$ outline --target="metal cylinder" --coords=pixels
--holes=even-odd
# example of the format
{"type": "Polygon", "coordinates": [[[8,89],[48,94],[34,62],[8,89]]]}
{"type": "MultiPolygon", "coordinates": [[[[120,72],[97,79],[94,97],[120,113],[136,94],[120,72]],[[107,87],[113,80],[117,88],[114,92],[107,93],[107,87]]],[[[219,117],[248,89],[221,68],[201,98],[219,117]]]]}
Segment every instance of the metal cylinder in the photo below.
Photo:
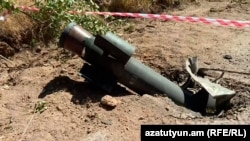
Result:
{"type": "Polygon", "coordinates": [[[103,36],[101,36],[97,35],[93,43],[102,49],[106,52],[106,54],[110,55],[117,59],[123,64],[125,65],[128,61],[135,51],[135,47],[130,44],[127,42],[123,40],[117,36],[110,32],[108,32],[103,36]]]}
{"type": "MultiPolygon", "coordinates": [[[[71,23],[64,31],[60,39],[60,45],[72,51],[81,56],[84,60],[93,65],[106,71],[111,72],[118,81],[122,84],[126,86],[130,89],[140,94],[164,94],[178,104],[186,107],[196,111],[204,111],[207,107],[215,109],[222,104],[205,92],[206,93],[191,94],[184,90],[176,84],[161,75],[132,57],[124,64],[119,61],[119,59],[106,55],[105,52],[100,45],[98,46],[94,44],[95,40],[95,37],[85,30],[81,28],[74,23],[71,23]],[[84,54],[82,53],[84,49],[84,54]]],[[[113,36],[108,39],[112,40],[113,36]]],[[[133,50],[133,48],[131,52],[132,54],[133,50]]]]}
{"type": "Polygon", "coordinates": [[[135,51],[135,47],[130,44],[124,40],[110,32],[107,32],[104,37],[111,43],[115,46],[120,50],[126,54],[131,57],[135,51]]]}
{"type": "Polygon", "coordinates": [[[94,37],[93,36],[93,35],[84,29],[80,26],[73,22],[69,24],[62,33],[60,37],[59,43],[61,47],[65,47],[64,48],[73,52],[80,56],[82,56],[84,52],[83,51],[84,47],[83,44],[86,39],[94,37]]]}

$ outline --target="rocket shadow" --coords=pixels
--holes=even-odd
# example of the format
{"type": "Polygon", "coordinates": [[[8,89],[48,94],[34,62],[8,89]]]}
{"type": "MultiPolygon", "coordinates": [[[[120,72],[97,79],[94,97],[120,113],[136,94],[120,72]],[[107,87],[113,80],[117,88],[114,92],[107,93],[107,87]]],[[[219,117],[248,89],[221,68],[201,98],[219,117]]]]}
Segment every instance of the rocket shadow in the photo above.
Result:
{"type": "Polygon", "coordinates": [[[126,88],[119,85],[116,85],[114,89],[109,93],[101,89],[92,83],[91,82],[81,81],[76,81],[71,79],[67,76],[59,76],[57,77],[56,77],[49,82],[44,87],[42,91],[39,95],[38,98],[43,98],[51,94],[55,94],[56,92],[63,91],[69,92],[72,96],[71,101],[75,104],[84,104],[89,100],[94,103],[102,101],[101,100],[101,99],[103,96],[108,94],[115,97],[131,95],[133,94],[126,89],[126,88]]]}

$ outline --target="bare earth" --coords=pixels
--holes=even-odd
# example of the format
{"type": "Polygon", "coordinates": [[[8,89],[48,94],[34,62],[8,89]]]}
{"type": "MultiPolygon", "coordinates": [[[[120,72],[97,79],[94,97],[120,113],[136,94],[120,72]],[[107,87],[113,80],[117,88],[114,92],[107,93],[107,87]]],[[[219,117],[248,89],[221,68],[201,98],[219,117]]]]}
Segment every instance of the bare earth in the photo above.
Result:
{"type": "MultiPolygon", "coordinates": [[[[226,73],[220,82],[220,84],[237,92],[236,96],[232,100],[233,106],[229,109],[214,115],[202,115],[185,108],[177,105],[166,97],[146,95],[141,96],[130,92],[125,88],[119,88],[110,94],[104,92],[85,82],[78,74],[83,62],[78,56],[74,56],[52,44],[51,47],[41,47],[32,51],[23,51],[10,58],[12,63],[2,59],[0,65],[0,140],[7,141],[21,140],[30,141],[52,141],[56,140],[65,141],[67,140],[78,141],[96,140],[101,141],[114,141],[123,140],[136,141],[140,140],[140,124],[250,124],[250,76],[236,73],[226,73]],[[106,109],[100,105],[101,98],[106,95],[111,95],[118,101],[118,105],[113,109],[106,109]],[[40,114],[33,114],[34,107],[38,100],[42,100],[46,101],[47,110],[40,114]]],[[[160,21],[142,20],[136,20],[134,29],[130,32],[120,32],[119,34],[124,40],[128,41],[136,47],[136,53],[134,57],[170,79],[174,72],[184,72],[183,66],[186,59],[193,56],[198,56],[200,65],[202,67],[222,69],[239,72],[250,73],[250,28],[243,29],[190,23],[181,23],[160,21]],[[228,60],[223,58],[224,55],[231,55],[232,59],[228,60]]],[[[188,6],[181,10],[175,10],[167,13],[171,14],[187,16],[199,16],[240,20],[250,20],[250,1],[243,4],[230,4],[227,2],[203,2],[200,4],[188,6]]],[[[220,73],[212,71],[213,75],[217,75],[220,73]]]]}

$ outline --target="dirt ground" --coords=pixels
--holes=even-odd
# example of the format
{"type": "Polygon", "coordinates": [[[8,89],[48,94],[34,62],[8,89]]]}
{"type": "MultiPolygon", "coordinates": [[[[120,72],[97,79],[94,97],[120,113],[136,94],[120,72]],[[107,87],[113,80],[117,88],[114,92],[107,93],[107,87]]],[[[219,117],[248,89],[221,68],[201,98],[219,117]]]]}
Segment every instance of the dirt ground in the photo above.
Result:
{"type": "MultiPolygon", "coordinates": [[[[140,124],[250,124],[250,75],[234,73],[226,73],[220,82],[223,86],[236,91],[236,95],[231,101],[232,107],[217,114],[207,115],[202,115],[198,113],[177,105],[168,98],[160,96],[154,96],[145,94],[142,96],[132,93],[125,88],[117,88],[113,93],[106,93],[86,82],[77,74],[82,66],[84,61],[77,56],[71,54],[53,44],[48,47],[38,46],[32,50],[24,50],[10,58],[11,62],[1,59],[0,68],[0,141],[12,141],[17,140],[34,141],[53,141],[57,140],[88,141],[94,140],[103,141],[110,141],[125,140],[136,141],[140,140],[140,124]],[[111,95],[120,102],[114,109],[106,109],[100,105],[101,98],[106,95],[111,95]],[[45,100],[47,109],[40,114],[33,114],[34,107],[38,100],[45,100]]],[[[250,59],[250,29],[246,28],[242,29],[230,27],[223,27],[199,24],[144,20],[134,20],[134,28],[128,32],[120,32],[118,35],[136,47],[136,53],[134,57],[163,75],[173,80],[171,77],[174,72],[184,73],[183,66],[187,57],[198,56],[201,67],[222,69],[239,72],[250,73],[250,67],[249,63],[250,59]],[[225,59],[224,55],[230,55],[233,59],[225,59]]],[[[203,2],[166,12],[169,14],[188,16],[201,16],[215,18],[222,18],[240,20],[250,20],[250,2],[245,2],[241,4],[222,2],[203,2]]],[[[212,73],[217,75],[220,73],[212,73]]]]}

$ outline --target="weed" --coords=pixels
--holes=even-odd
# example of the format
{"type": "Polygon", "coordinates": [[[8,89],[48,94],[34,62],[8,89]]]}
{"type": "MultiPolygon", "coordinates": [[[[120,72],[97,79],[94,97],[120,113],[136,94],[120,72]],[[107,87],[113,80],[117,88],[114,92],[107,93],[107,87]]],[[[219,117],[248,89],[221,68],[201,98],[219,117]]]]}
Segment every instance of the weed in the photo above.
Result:
{"type": "Polygon", "coordinates": [[[13,13],[13,11],[17,11],[18,10],[14,8],[13,2],[12,2],[9,0],[1,0],[0,3],[0,11],[9,10],[11,10],[13,13]]]}
{"type": "MultiPolygon", "coordinates": [[[[8,43],[11,42],[11,47],[17,46],[21,43],[31,44],[31,46],[35,46],[35,43],[44,42],[47,46],[52,39],[57,39],[67,24],[71,22],[75,22],[93,34],[103,34],[109,31],[115,32],[115,29],[120,27],[127,23],[122,17],[118,19],[111,16],[107,16],[103,17],[95,15],[88,15],[83,12],[92,11],[99,11],[99,5],[103,4],[106,8],[108,10],[119,12],[119,11],[132,12],[143,12],[158,13],[159,5],[163,5],[168,6],[174,5],[185,2],[196,1],[194,0],[52,0],[29,0],[30,4],[40,9],[40,11],[38,12],[21,11],[17,8],[15,8],[15,4],[20,2],[16,0],[0,0],[0,12],[8,10],[12,11],[12,22],[7,22],[0,27],[0,31],[9,39],[9,35],[18,43],[13,44],[12,42],[8,40],[8,43]],[[158,4],[158,9],[154,6],[158,4]],[[94,3],[98,1],[98,4],[94,3]]],[[[129,32],[133,30],[133,26],[128,26],[125,30],[129,32]]]]}
{"type": "Polygon", "coordinates": [[[35,107],[33,113],[43,113],[46,109],[47,111],[46,101],[38,101],[35,105],[35,107]]]}
{"type": "Polygon", "coordinates": [[[52,0],[54,1],[48,0],[32,0],[35,6],[41,10],[38,12],[21,11],[14,6],[15,0],[2,0],[0,3],[0,11],[7,10],[14,11],[17,13],[23,13],[30,17],[34,23],[34,25],[32,33],[32,38],[37,38],[29,40],[35,40],[39,41],[40,40],[46,42],[50,40],[58,37],[61,33],[64,27],[71,22],[76,22],[87,30],[91,31],[94,34],[102,34],[108,31],[112,30],[108,25],[103,18],[97,16],[89,15],[84,14],[84,12],[91,11],[98,11],[98,5],[91,0],[52,0]],[[78,14],[71,13],[75,10],[78,14]]]}
{"type": "Polygon", "coordinates": [[[47,0],[42,1],[40,0],[34,0],[35,4],[40,10],[40,12],[36,13],[31,13],[32,18],[36,20],[40,26],[40,30],[39,32],[41,36],[42,37],[46,39],[47,38],[51,39],[59,36],[62,30],[68,23],[72,22],[76,22],[87,30],[91,31],[94,34],[100,33],[101,34],[107,32],[109,29],[106,23],[100,18],[96,16],[93,16],[84,14],[84,12],[89,11],[98,11],[98,5],[96,4],[91,0],[90,1],[84,0],[53,0],[55,1],[47,0]],[[78,14],[70,13],[70,11],[74,11],[78,12],[78,14]]]}

